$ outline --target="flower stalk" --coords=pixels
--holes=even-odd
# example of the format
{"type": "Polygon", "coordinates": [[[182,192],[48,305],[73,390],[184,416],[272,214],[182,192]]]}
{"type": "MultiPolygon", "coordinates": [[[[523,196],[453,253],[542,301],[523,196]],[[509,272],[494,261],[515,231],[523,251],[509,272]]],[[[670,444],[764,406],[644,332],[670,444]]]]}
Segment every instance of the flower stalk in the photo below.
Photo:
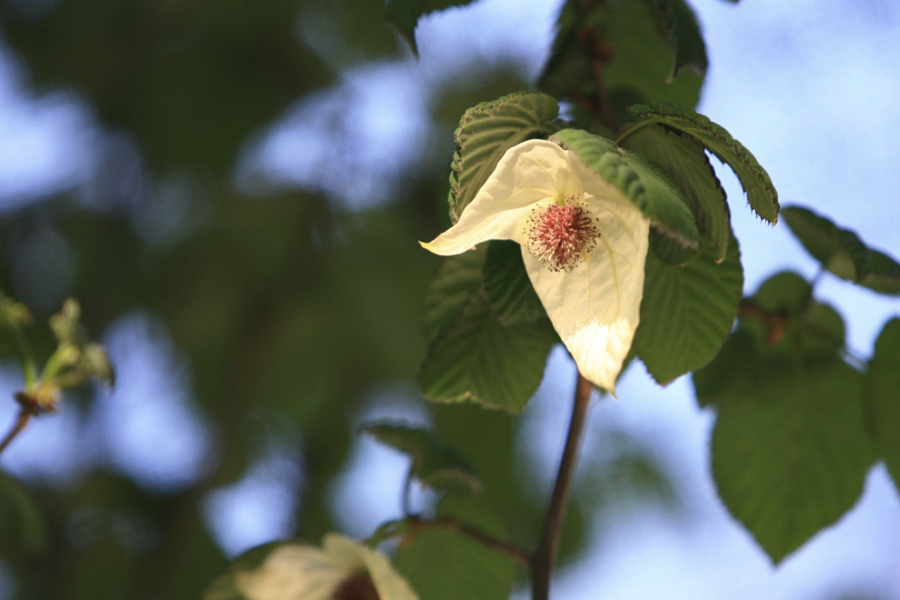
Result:
{"type": "Polygon", "coordinates": [[[576,385],[572,415],[564,449],[544,524],[540,545],[532,560],[532,600],[548,600],[552,571],[557,557],[560,539],[572,484],[580,452],[592,388],[591,384],[579,371],[576,385]]]}

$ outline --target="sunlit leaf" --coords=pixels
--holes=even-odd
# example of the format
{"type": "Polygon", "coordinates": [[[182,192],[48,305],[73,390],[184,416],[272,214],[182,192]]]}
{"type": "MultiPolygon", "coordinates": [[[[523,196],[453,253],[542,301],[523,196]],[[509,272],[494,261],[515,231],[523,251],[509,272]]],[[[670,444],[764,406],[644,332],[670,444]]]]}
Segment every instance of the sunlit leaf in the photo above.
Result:
{"type": "Polygon", "coordinates": [[[412,459],[412,474],[417,477],[422,484],[443,491],[466,491],[477,494],[481,488],[481,481],[466,459],[453,449],[434,438],[431,432],[423,429],[388,423],[380,423],[363,426],[360,430],[371,435],[381,442],[409,455],[412,459]]]}
{"type": "Polygon", "coordinates": [[[724,260],[728,246],[730,217],[725,193],[704,151],[704,147],[695,138],[659,125],[645,126],[622,141],[622,146],[645,157],[667,174],[682,192],[694,216],[699,234],[713,245],[718,260],[724,260]]]}
{"type": "Polygon", "coordinates": [[[775,223],[778,217],[779,207],[777,193],[768,174],[751,153],[722,127],[712,122],[706,117],[686,108],[667,104],[653,104],[648,106],[634,106],[629,108],[629,113],[640,121],[656,122],[694,137],[716,156],[732,168],[740,181],[747,195],[750,206],[759,216],[771,223],[775,223]]]}
{"type": "Polygon", "coordinates": [[[823,267],[840,278],[851,281],[877,292],[892,295],[900,295],[900,264],[885,254],[870,248],[852,231],[840,228],[828,219],[806,208],[798,206],[787,206],[782,211],[785,221],[793,233],[809,253],[821,263],[823,267]]]}
{"type": "Polygon", "coordinates": [[[576,153],[589,168],[611,183],[637,206],[651,221],[651,226],[658,232],[685,250],[686,255],[695,255],[699,248],[699,235],[694,219],[681,191],[664,175],[639,156],[621,149],[609,139],[589,134],[583,130],[567,129],[554,134],[554,139],[560,140],[565,146],[576,153]]]}
{"type": "Polygon", "coordinates": [[[705,246],[699,257],[684,267],[669,265],[652,256],[648,256],[640,323],[636,333],[635,342],[638,356],[643,360],[652,376],[663,385],[681,375],[702,367],[714,357],[732,330],[743,290],[743,274],[737,240],[732,240],[725,260],[718,264],[716,251],[710,246],[705,246]]]}
{"type": "Polygon", "coordinates": [[[553,121],[558,116],[559,108],[556,100],[545,94],[534,92],[518,92],[493,101],[482,103],[468,110],[462,117],[455,135],[457,149],[451,167],[449,203],[451,220],[455,223],[463,211],[493,171],[503,154],[510,148],[532,138],[545,137],[559,128],[553,121]]]}

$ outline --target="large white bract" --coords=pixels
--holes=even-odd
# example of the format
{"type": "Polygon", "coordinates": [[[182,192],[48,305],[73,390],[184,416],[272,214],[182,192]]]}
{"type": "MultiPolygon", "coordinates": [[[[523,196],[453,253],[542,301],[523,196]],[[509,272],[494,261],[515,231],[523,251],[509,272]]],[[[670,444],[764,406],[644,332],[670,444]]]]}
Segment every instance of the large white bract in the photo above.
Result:
{"type": "Polygon", "coordinates": [[[530,140],[508,150],[472,201],[466,206],[458,222],[433,241],[422,246],[438,255],[458,255],[489,239],[512,240],[520,244],[528,275],[554,326],[582,374],[594,384],[612,393],[638,326],[646,257],[649,243],[649,219],[613,185],[589,169],[575,154],[550,141],[530,140]]]}
{"type": "Polygon", "coordinates": [[[236,584],[241,593],[251,600],[331,600],[335,598],[370,597],[371,591],[367,593],[362,587],[374,588],[379,600],[419,600],[406,580],[395,571],[386,556],[363,545],[336,534],[329,534],[324,537],[322,548],[296,544],[287,544],[278,547],[269,554],[258,569],[236,575],[236,584]]]}

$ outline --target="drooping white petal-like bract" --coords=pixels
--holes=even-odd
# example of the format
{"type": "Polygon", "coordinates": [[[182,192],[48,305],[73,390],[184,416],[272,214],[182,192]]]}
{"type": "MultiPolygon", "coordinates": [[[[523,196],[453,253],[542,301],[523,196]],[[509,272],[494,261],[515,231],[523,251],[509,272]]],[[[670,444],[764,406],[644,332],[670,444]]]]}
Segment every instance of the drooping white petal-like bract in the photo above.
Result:
{"type": "Polygon", "coordinates": [[[573,153],[550,141],[532,140],[513,147],[506,152],[491,175],[462,214],[458,222],[430,243],[422,243],[423,247],[439,255],[459,254],[482,242],[493,239],[509,239],[520,244],[528,275],[555,328],[583,375],[597,386],[612,392],[638,325],[649,239],[649,219],[613,185],[592,171],[573,153]]]}
{"type": "Polygon", "coordinates": [[[418,600],[417,596],[404,578],[395,572],[386,556],[340,535],[330,534],[324,537],[322,548],[296,544],[287,544],[278,547],[269,554],[260,567],[252,571],[238,574],[236,581],[241,593],[251,600],[330,600],[338,589],[349,579],[360,574],[368,574],[380,600],[418,600]]]}

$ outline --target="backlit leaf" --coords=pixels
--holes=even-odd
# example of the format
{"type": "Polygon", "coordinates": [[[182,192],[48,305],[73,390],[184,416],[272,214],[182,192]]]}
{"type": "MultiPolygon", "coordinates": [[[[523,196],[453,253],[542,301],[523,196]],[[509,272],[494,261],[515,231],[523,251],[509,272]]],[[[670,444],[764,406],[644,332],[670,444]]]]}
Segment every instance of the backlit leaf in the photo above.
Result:
{"type": "Polygon", "coordinates": [[[807,251],[822,264],[823,268],[843,279],[854,282],[877,292],[892,295],[900,295],[900,264],[885,254],[870,248],[852,231],[840,228],[830,220],[806,208],[798,206],[788,206],[783,209],[782,213],[788,226],[807,251]]]}
{"type": "Polygon", "coordinates": [[[879,455],[885,462],[896,487],[900,492],[900,319],[894,318],[884,326],[875,344],[874,356],[870,362],[866,380],[866,388],[871,414],[871,425],[879,455]]]}
{"type": "Polygon", "coordinates": [[[686,108],[667,104],[654,104],[646,106],[634,106],[629,108],[629,113],[640,121],[649,121],[659,123],[694,137],[716,156],[732,168],[740,181],[747,195],[750,206],[758,215],[770,223],[775,223],[778,217],[779,207],[777,193],[768,174],[749,151],[723,128],[711,121],[706,117],[686,108]]]}
{"type": "Polygon", "coordinates": [[[704,151],[704,147],[695,138],[659,125],[652,125],[642,128],[622,141],[622,146],[645,157],[667,174],[682,192],[694,216],[700,235],[711,243],[716,252],[717,260],[724,260],[728,244],[730,216],[725,194],[704,151]]]}

